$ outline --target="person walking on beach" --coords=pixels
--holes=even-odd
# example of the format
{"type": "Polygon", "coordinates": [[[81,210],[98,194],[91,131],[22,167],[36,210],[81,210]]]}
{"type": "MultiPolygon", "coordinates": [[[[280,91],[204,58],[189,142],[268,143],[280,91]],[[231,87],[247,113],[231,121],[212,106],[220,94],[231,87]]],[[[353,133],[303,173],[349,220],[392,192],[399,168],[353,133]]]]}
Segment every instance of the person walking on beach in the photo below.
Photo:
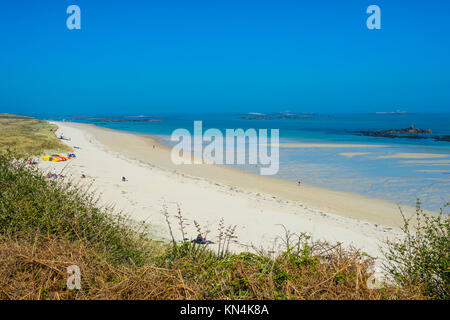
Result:
{"type": "Polygon", "coordinates": [[[298,181],[298,186],[300,187],[302,182],[300,181],[298,181]]]}

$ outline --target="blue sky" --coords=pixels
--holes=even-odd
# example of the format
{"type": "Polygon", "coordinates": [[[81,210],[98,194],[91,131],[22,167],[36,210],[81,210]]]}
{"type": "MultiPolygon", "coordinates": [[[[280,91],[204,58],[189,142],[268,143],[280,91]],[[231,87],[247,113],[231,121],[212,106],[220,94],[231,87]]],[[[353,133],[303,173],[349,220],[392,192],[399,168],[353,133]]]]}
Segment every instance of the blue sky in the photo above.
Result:
{"type": "Polygon", "coordinates": [[[450,2],[443,0],[414,1],[398,0],[343,1],[327,0],[306,1],[188,0],[177,1],[107,0],[36,1],[9,0],[1,2],[0,10],[0,111],[26,114],[56,111],[72,114],[139,113],[256,112],[281,111],[285,110],[305,112],[368,112],[401,109],[413,112],[423,111],[440,112],[450,111],[450,2]],[[382,30],[368,30],[366,26],[366,7],[375,3],[381,8],[382,30]],[[66,9],[71,3],[81,7],[81,30],[68,30],[66,26],[66,9]]]}

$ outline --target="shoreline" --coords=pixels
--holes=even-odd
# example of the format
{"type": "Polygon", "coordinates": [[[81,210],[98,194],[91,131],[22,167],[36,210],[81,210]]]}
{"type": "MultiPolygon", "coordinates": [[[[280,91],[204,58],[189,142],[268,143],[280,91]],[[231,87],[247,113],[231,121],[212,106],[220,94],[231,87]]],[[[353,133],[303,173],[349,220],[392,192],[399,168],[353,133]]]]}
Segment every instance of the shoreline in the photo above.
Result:
{"type": "MultiPolygon", "coordinates": [[[[182,174],[206,179],[210,181],[225,184],[259,193],[266,193],[288,201],[298,202],[312,208],[325,211],[346,217],[387,226],[393,228],[398,228],[403,224],[399,209],[401,207],[404,214],[411,215],[415,213],[415,208],[408,205],[399,205],[391,201],[370,197],[347,191],[340,191],[304,184],[299,188],[296,184],[290,181],[268,176],[263,176],[223,165],[214,164],[190,165],[173,165],[170,159],[170,148],[154,136],[146,134],[132,133],[108,128],[100,127],[91,124],[67,122],[53,122],[58,125],[65,124],[82,129],[94,136],[103,145],[115,153],[121,153],[140,161],[156,166],[164,170],[176,171],[182,174]],[[153,152],[152,145],[157,146],[158,153],[153,152]],[[110,135],[100,134],[108,131],[110,135]]],[[[423,210],[431,215],[435,212],[423,210]]],[[[314,143],[312,147],[316,148],[319,145],[314,143]]]]}
{"type": "MultiPolygon", "coordinates": [[[[341,192],[305,185],[299,187],[291,182],[258,175],[220,165],[173,165],[170,160],[170,149],[151,136],[130,133],[80,123],[52,122],[59,126],[57,133],[71,138],[66,144],[75,148],[76,158],[65,163],[40,163],[40,167],[45,170],[56,168],[64,171],[66,177],[84,186],[92,188],[100,194],[101,205],[111,206],[126,213],[137,222],[147,221],[158,239],[170,239],[165,219],[160,212],[165,205],[172,218],[180,206],[184,218],[191,224],[187,229],[190,238],[198,234],[192,222],[197,221],[202,227],[212,230],[208,238],[214,241],[219,221],[222,217],[227,225],[235,225],[239,243],[232,246],[233,251],[242,251],[254,247],[276,250],[277,241],[283,234],[283,226],[295,233],[307,232],[316,240],[327,241],[331,243],[340,242],[347,246],[357,247],[375,257],[380,257],[380,247],[385,239],[398,237],[402,220],[397,205],[388,201],[373,199],[347,192],[341,192]],[[121,182],[122,175],[128,178],[128,182],[121,182]],[[87,175],[83,180],[81,174],[87,175]]],[[[402,206],[405,214],[413,213],[415,208],[402,206]]],[[[177,239],[181,238],[180,231],[173,230],[177,239]]],[[[178,228],[175,219],[171,218],[174,230],[178,228]]]]}

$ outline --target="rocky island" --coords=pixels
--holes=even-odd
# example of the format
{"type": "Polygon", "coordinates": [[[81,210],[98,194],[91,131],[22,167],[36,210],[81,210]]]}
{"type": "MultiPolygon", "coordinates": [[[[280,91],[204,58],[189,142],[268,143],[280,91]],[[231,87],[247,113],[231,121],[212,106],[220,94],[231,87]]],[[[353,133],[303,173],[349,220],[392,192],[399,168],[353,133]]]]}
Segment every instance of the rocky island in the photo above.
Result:
{"type": "Polygon", "coordinates": [[[161,119],[151,118],[129,119],[117,118],[90,118],[86,120],[93,121],[91,122],[95,125],[107,125],[111,123],[134,122],[162,122],[162,120],[161,119]]]}
{"type": "Polygon", "coordinates": [[[436,141],[446,141],[450,142],[450,136],[447,135],[443,136],[428,136],[432,134],[432,129],[424,129],[416,128],[413,124],[409,128],[393,129],[378,131],[353,131],[352,134],[363,136],[379,137],[390,138],[397,138],[420,139],[433,139],[436,141]]]}
{"type": "Polygon", "coordinates": [[[353,133],[363,136],[385,137],[396,137],[399,135],[409,135],[428,134],[432,134],[432,130],[430,129],[419,129],[412,125],[408,128],[398,129],[394,129],[379,131],[357,131],[353,133]]]}

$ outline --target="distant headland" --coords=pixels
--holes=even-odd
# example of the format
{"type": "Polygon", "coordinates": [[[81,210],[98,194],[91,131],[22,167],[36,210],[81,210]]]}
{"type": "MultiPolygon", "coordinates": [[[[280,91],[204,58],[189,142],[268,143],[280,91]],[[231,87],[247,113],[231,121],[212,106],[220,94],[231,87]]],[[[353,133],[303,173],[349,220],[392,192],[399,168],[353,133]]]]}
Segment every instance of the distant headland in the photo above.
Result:
{"type": "Polygon", "coordinates": [[[270,113],[266,114],[253,112],[252,113],[248,113],[240,116],[241,119],[248,120],[264,120],[285,119],[300,119],[316,117],[318,115],[311,113],[304,113],[298,114],[286,112],[276,113],[270,113]]]}
{"type": "Polygon", "coordinates": [[[133,122],[162,122],[163,120],[151,117],[139,116],[135,116],[137,117],[117,118],[108,118],[104,117],[94,118],[90,118],[78,117],[78,118],[89,121],[90,122],[95,125],[107,125],[111,123],[133,122]],[[134,118],[132,119],[129,118],[134,118]]]}

